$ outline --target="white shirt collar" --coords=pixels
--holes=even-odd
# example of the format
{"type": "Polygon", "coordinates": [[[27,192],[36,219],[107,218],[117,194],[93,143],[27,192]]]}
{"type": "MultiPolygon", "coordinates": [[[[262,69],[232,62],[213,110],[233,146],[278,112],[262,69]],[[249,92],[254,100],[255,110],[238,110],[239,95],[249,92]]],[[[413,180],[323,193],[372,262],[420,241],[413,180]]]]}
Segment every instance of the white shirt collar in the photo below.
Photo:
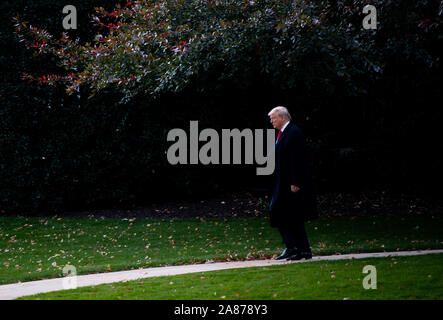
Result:
{"type": "Polygon", "coordinates": [[[289,123],[290,122],[289,119],[281,129],[282,133],[283,132],[289,123]]]}

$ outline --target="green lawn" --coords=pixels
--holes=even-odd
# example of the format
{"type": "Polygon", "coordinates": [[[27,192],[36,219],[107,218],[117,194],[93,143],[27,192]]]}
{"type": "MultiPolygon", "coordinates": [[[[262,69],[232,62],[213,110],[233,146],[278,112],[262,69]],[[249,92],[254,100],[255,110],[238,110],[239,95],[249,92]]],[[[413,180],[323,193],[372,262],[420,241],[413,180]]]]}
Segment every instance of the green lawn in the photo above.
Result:
{"type": "Polygon", "coordinates": [[[160,300],[169,299],[208,300],[219,299],[234,300],[309,299],[363,299],[367,300],[378,299],[443,299],[443,253],[418,256],[360,259],[340,261],[320,261],[265,267],[228,270],[144,279],[122,283],[116,283],[48,293],[25,297],[23,299],[123,299],[139,299],[160,300]],[[364,289],[362,283],[367,274],[362,273],[364,265],[371,265],[376,268],[377,284],[376,289],[364,289]]]}
{"type": "MultiPolygon", "coordinates": [[[[131,220],[117,219],[83,219],[0,217],[0,284],[56,277],[62,277],[62,269],[66,264],[75,266],[78,274],[84,274],[156,266],[186,264],[211,260],[219,261],[252,258],[268,258],[281,252],[283,246],[277,230],[269,227],[268,220],[263,218],[195,219],[150,220],[144,219],[131,220]]],[[[324,255],[338,253],[387,251],[443,248],[442,218],[357,218],[336,217],[319,219],[307,224],[307,231],[314,255],[324,255]]]]}

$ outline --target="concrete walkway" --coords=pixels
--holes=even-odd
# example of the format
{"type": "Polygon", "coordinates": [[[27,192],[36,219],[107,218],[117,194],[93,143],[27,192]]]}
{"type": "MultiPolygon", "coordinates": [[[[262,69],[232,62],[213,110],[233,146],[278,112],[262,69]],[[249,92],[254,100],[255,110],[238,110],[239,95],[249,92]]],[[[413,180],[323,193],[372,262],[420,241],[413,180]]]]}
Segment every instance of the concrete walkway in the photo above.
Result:
{"type": "Polygon", "coordinates": [[[189,265],[177,266],[159,267],[97,274],[83,275],[77,276],[34,281],[4,285],[0,285],[0,300],[9,300],[24,296],[54,291],[69,289],[73,282],[79,287],[89,286],[109,283],[133,280],[152,277],[177,275],[191,273],[231,269],[253,267],[260,267],[285,264],[306,262],[338,260],[402,256],[409,256],[429,254],[443,253],[443,250],[421,250],[419,251],[408,251],[369,253],[350,254],[323,256],[314,256],[311,260],[293,261],[257,260],[211,263],[189,265]]]}

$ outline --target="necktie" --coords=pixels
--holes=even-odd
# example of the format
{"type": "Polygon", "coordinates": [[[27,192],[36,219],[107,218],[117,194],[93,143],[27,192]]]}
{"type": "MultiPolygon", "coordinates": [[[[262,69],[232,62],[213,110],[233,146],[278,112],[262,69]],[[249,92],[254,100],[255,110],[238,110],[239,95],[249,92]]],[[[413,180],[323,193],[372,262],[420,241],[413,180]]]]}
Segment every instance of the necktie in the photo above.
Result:
{"type": "Polygon", "coordinates": [[[282,133],[282,131],[280,130],[277,137],[276,142],[277,143],[282,133]]]}

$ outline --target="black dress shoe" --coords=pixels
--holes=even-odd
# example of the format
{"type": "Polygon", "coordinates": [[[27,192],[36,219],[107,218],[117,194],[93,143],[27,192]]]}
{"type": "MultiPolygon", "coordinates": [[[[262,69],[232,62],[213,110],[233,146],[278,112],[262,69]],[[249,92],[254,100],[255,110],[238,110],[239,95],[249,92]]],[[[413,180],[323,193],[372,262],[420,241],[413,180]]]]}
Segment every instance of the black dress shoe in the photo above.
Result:
{"type": "Polygon", "coordinates": [[[281,255],[277,256],[279,257],[274,258],[274,260],[279,260],[286,259],[292,256],[297,253],[297,249],[295,248],[285,248],[281,255]]]}
{"type": "Polygon", "coordinates": [[[307,259],[305,260],[312,259],[312,253],[310,252],[298,252],[294,254],[287,258],[288,261],[298,260],[307,259]]]}

